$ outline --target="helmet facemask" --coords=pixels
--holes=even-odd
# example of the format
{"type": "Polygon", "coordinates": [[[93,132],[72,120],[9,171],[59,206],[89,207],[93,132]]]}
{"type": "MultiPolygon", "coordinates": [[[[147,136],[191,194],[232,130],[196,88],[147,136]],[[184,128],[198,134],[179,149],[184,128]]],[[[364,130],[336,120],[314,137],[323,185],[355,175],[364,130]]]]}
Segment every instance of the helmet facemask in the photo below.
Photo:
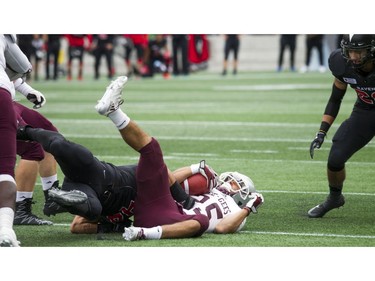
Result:
{"type": "Polygon", "coordinates": [[[240,200],[246,200],[250,194],[251,192],[255,192],[255,189],[254,184],[250,178],[240,173],[236,172],[224,172],[226,173],[222,173],[219,177],[219,185],[220,189],[224,189],[230,195],[234,198],[238,198],[240,200]],[[234,183],[234,187],[232,186],[234,183]]]}
{"type": "Polygon", "coordinates": [[[342,55],[353,68],[358,69],[362,67],[367,63],[371,61],[375,60],[375,41],[372,36],[366,35],[345,35],[342,41],[341,40],[342,55]],[[354,62],[350,55],[350,51],[364,51],[365,51],[361,57],[359,62],[354,62]]]}

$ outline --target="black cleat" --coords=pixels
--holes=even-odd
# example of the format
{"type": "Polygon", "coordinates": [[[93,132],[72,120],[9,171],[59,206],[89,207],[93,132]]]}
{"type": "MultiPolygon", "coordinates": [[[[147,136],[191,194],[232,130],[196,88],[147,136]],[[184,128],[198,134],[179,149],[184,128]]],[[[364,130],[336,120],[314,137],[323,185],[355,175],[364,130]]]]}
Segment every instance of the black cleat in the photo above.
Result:
{"type": "Polygon", "coordinates": [[[344,205],[345,203],[345,199],[343,195],[342,194],[338,197],[332,197],[330,194],[327,198],[326,201],[321,204],[318,205],[308,211],[308,216],[311,218],[318,218],[322,217],[328,212],[333,209],[338,208],[344,205]]]}
{"type": "MultiPolygon", "coordinates": [[[[48,194],[48,190],[46,190],[44,191],[45,201],[43,211],[44,215],[48,216],[49,218],[52,214],[54,216],[59,213],[69,212],[68,211],[68,210],[52,200],[49,196],[48,194]]],[[[59,188],[59,182],[58,180],[53,183],[52,188],[59,188]]]]}
{"type": "Polygon", "coordinates": [[[67,191],[56,188],[52,188],[48,190],[48,194],[51,199],[55,202],[62,206],[72,206],[86,202],[88,200],[88,196],[83,192],[78,190],[71,190],[67,191]]]}
{"type": "Polygon", "coordinates": [[[50,221],[42,219],[38,217],[31,212],[31,205],[34,204],[34,203],[31,198],[27,198],[22,201],[18,202],[16,202],[16,207],[13,225],[51,225],[54,224],[50,221]]]}
{"type": "Polygon", "coordinates": [[[49,217],[52,215],[54,216],[59,213],[69,212],[68,211],[68,210],[52,200],[53,199],[49,198],[45,201],[43,209],[44,216],[45,215],[49,217]]]}

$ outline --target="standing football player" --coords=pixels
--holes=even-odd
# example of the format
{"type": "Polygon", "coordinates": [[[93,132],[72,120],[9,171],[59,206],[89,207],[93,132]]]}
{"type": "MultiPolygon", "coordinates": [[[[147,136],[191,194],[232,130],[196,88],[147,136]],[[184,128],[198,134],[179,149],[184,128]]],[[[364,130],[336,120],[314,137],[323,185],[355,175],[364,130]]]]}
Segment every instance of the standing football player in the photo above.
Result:
{"type": "Polygon", "coordinates": [[[351,156],[362,148],[374,138],[375,130],[375,35],[353,34],[349,35],[344,35],[341,44],[341,49],[337,49],[330,55],[329,62],[329,66],[332,73],[335,78],[332,88],[332,92],[324,112],[320,129],[310,147],[310,154],[313,159],[314,149],[319,149],[322,145],[329,129],[333,123],[339,112],[340,106],[348,85],[355,90],[357,97],[353,110],[349,118],[342,123],[335,134],[332,140],[332,146],[329,154],[327,166],[327,173],[329,189],[329,194],[326,200],[308,211],[309,218],[316,218],[323,217],[326,213],[335,208],[339,208],[345,204],[345,199],[342,192],[346,174],[345,171],[345,163],[349,160],[351,156]]]}
{"type": "Polygon", "coordinates": [[[0,136],[1,134],[0,143],[0,246],[11,246],[15,247],[19,246],[16,235],[13,229],[13,225],[16,195],[15,171],[16,157],[16,139],[17,125],[16,114],[12,104],[12,100],[15,94],[14,86],[5,69],[21,76],[25,75],[31,71],[32,67],[26,56],[25,56],[16,43],[16,36],[10,35],[5,35],[1,34],[0,37],[0,136]]]}

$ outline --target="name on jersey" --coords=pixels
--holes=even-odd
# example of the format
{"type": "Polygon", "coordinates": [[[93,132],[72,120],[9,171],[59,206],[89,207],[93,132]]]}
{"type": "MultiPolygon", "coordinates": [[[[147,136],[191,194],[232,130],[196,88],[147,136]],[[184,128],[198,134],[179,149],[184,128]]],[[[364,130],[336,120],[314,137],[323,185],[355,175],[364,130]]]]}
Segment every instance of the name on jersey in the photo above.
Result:
{"type": "Polygon", "coordinates": [[[357,90],[369,92],[374,92],[375,91],[375,87],[356,87],[357,90]]]}
{"type": "Polygon", "coordinates": [[[226,201],[224,198],[218,198],[218,200],[223,209],[223,213],[225,214],[229,214],[230,212],[230,210],[226,201]]]}
{"type": "Polygon", "coordinates": [[[357,80],[355,78],[351,78],[343,77],[343,79],[346,83],[351,84],[357,84],[357,80]]]}

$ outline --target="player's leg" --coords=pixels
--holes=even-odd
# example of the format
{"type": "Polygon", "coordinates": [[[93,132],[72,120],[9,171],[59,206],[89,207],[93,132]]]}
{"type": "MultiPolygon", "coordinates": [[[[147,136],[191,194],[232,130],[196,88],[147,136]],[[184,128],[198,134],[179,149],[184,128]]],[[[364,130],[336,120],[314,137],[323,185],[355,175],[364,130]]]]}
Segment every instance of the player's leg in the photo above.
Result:
{"type": "MultiPolygon", "coordinates": [[[[45,154],[40,144],[35,142],[27,142],[17,140],[17,153],[21,158],[19,161],[15,171],[17,187],[16,210],[14,224],[19,225],[49,225],[53,223],[51,222],[40,218],[32,213],[33,196],[39,168],[39,163],[44,160],[45,154]]],[[[56,129],[46,118],[36,111],[28,108],[14,101],[13,105],[17,115],[17,118],[21,124],[25,122],[33,126],[43,127],[56,129]]],[[[57,174],[55,170],[55,177],[57,181],[57,174]]]]}
{"type": "Polygon", "coordinates": [[[145,240],[171,239],[182,238],[187,238],[195,236],[199,231],[201,227],[200,223],[196,220],[188,220],[186,221],[178,222],[174,224],[158,226],[150,228],[138,227],[131,227],[125,228],[125,232],[123,233],[123,237],[126,241],[145,240]]]}
{"type": "Polygon", "coordinates": [[[332,140],[332,146],[329,154],[327,166],[327,176],[329,188],[329,194],[326,201],[309,210],[308,213],[309,217],[314,218],[322,217],[330,210],[341,207],[345,204],[345,199],[342,194],[343,186],[346,176],[345,164],[350,159],[352,155],[358,151],[371,141],[375,133],[373,123],[375,120],[375,113],[357,109],[353,111],[349,119],[343,122],[335,134],[332,140]]]}
{"type": "Polygon", "coordinates": [[[134,225],[138,226],[140,225],[148,227],[192,220],[198,221],[199,228],[195,231],[193,235],[187,230],[183,237],[189,237],[202,234],[208,226],[208,218],[204,216],[186,216],[181,213],[171,195],[169,188],[171,183],[167,167],[164,162],[162,151],[158,142],[144,131],[122,111],[119,107],[122,103],[122,89],[127,81],[127,77],[120,77],[111,83],[103,97],[96,106],[97,111],[101,114],[109,117],[118,129],[124,141],[132,148],[140,153],[140,157],[136,173],[137,183],[137,203],[134,210],[134,225]],[[151,200],[153,204],[149,204],[151,200]]]}
{"type": "Polygon", "coordinates": [[[0,143],[0,177],[0,246],[19,246],[13,227],[15,205],[16,193],[16,185],[14,177],[14,170],[16,162],[16,141],[15,143],[16,135],[16,115],[12,103],[11,93],[0,87],[0,136],[1,134],[0,143]]]}

